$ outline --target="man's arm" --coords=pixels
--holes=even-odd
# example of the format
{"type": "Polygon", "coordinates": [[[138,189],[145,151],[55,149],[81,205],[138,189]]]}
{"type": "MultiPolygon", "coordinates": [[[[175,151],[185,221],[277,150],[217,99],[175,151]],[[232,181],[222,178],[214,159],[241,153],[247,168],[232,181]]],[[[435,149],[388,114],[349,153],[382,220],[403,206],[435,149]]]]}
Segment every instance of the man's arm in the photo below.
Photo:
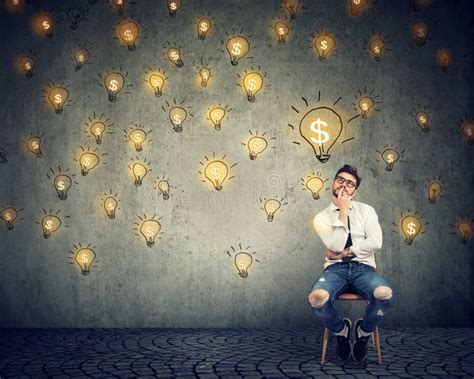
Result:
{"type": "Polygon", "coordinates": [[[378,216],[373,208],[370,208],[369,212],[364,224],[364,230],[366,237],[363,241],[357,244],[353,244],[350,249],[357,257],[362,258],[368,257],[374,254],[376,250],[380,250],[382,246],[382,230],[378,220],[378,216]]]}
{"type": "Polygon", "coordinates": [[[337,253],[341,252],[344,248],[348,235],[348,231],[344,225],[340,220],[336,220],[336,222],[331,225],[327,220],[323,220],[321,214],[318,214],[314,219],[313,224],[314,228],[318,234],[326,248],[332,251],[337,253]]]}

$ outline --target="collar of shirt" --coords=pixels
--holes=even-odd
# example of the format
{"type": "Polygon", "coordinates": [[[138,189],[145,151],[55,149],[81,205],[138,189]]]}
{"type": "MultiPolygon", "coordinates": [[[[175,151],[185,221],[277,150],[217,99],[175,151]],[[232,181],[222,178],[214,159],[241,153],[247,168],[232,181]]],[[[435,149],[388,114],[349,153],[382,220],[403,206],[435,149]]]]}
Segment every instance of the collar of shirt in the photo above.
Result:
{"type": "MultiPolygon", "coordinates": [[[[339,211],[339,208],[332,202],[331,201],[330,208],[330,209],[332,212],[339,211]]],[[[351,204],[349,209],[352,210],[353,206],[353,204],[351,204]]]]}

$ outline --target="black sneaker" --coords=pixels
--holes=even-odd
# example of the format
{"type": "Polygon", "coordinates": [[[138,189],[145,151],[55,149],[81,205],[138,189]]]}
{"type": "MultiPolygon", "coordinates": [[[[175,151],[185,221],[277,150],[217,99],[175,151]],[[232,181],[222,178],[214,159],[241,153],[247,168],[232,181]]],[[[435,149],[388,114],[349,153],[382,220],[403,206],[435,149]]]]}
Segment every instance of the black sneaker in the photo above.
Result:
{"type": "Polygon", "coordinates": [[[358,319],[355,323],[355,342],[353,346],[353,352],[352,350],[353,357],[355,361],[363,361],[366,357],[368,350],[368,345],[371,335],[367,336],[359,336],[358,331],[362,322],[362,319],[358,319]]]}
{"type": "Polygon", "coordinates": [[[345,362],[350,358],[351,354],[351,344],[350,340],[351,322],[349,319],[345,318],[344,319],[345,326],[346,324],[348,328],[347,336],[341,336],[335,335],[337,343],[336,348],[337,353],[341,361],[345,362]]]}

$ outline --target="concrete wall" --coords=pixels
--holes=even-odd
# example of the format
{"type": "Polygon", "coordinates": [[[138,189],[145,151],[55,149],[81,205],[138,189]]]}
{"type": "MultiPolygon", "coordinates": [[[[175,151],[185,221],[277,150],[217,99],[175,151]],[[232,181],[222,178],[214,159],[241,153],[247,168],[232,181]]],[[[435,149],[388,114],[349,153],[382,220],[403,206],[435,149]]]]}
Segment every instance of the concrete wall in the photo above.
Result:
{"type": "MultiPolygon", "coordinates": [[[[335,171],[346,162],[357,166],[364,179],[357,199],[376,208],[384,234],[384,246],[378,254],[379,270],[394,288],[396,302],[384,325],[437,326],[472,326],[473,240],[463,245],[454,225],[461,219],[472,218],[473,148],[460,133],[463,122],[473,117],[472,24],[468,18],[470,1],[438,1],[415,12],[410,1],[377,1],[357,17],[349,16],[345,1],[304,1],[285,44],[279,45],[271,27],[276,17],[288,18],[279,1],[187,1],[172,19],[164,1],[141,0],[127,6],[121,17],[110,3],[74,3],[88,13],[72,31],[66,2],[27,2],[19,14],[1,11],[0,142],[9,162],[0,164],[0,204],[14,203],[21,211],[11,231],[2,223],[0,230],[0,325],[4,327],[118,327],[122,326],[205,327],[298,327],[316,323],[307,302],[307,292],[322,270],[325,249],[312,227],[312,218],[332,201],[330,191],[323,189],[317,201],[302,184],[311,174],[320,174],[329,189],[335,171]],[[344,127],[326,163],[321,163],[299,131],[299,122],[310,109],[329,106],[341,117],[344,127]],[[235,176],[218,191],[199,173],[214,153],[232,167],[229,176],[235,176]],[[127,50],[112,31],[123,18],[136,20],[143,31],[134,51],[127,50]],[[228,35],[241,31],[250,41],[251,51],[233,67],[224,46],[228,35]],[[418,235],[411,246],[405,245],[399,223],[410,211],[422,216],[424,234],[418,235]],[[112,104],[100,79],[114,67],[127,73],[125,87],[112,104]],[[51,82],[67,85],[70,101],[60,115],[42,97],[51,82]],[[251,68],[266,74],[263,88],[250,103],[238,84],[251,68]],[[151,248],[134,229],[146,216],[159,218],[162,233],[151,248]],[[333,32],[337,50],[321,62],[312,43],[316,31],[333,32]],[[51,40],[32,31],[32,17],[40,11],[49,11],[57,22],[51,40]],[[72,253],[90,244],[97,256],[89,275],[82,275],[72,253]],[[137,123],[143,125],[152,140],[139,153],[123,133],[137,123]],[[168,79],[161,97],[156,97],[145,81],[148,68],[164,70],[168,79]],[[82,147],[94,149],[102,162],[86,176],[81,175],[78,161],[82,147]],[[95,115],[105,118],[110,132],[99,146],[85,130],[95,115]],[[66,200],[59,199],[50,178],[59,173],[58,165],[74,180],[66,200]],[[181,134],[174,131],[167,114],[176,101],[189,111],[181,134]],[[253,161],[248,156],[249,130],[268,139],[269,147],[253,161]],[[30,79],[14,66],[17,57],[32,50],[39,60],[30,79]],[[38,223],[46,214],[60,212],[61,228],[46,240],[38,223]],[[410,33],[410,25],[423,18],[431,27],[425,45],[417,47],[410,33]],[[137,157],[150,163],[151,171],[138,187],[128,167],[137,157]],[[207,118],[208,110],[220,103],[231,109],[218,132],[207,118]],[[233,261],[238,251],[247,251],[254,259],[247,278],[240,277],[233,261]],[[387,45],[380,61],[375,61],[366,48],[373,33],[382,35],[387,45]],[[390,172],[380,158],[385,145],[396,146],[403,155],[390,172]],[[214,24],[212,32],[203,40],[197,39],[195,20],[209,13],[214,24]],[[362,119],[355,104],[365,91],[377,101],[367,119],[362,119]],[[108,220],[101,202],[111,192],[118,195],[119,205],[115,220],[108,220]],[[71,54],[81,45],[91,48],[90,62],[77,71],[71,54]],[[276,197],[284,204],[269,223],[260,200],[276,197]],[[426,186],[434,177],[444,185],[443,195],[433,204],[429,204],[426,186]],[[41,160],[23,146],[30,135],[43,134],[41,160]],[[184,67],[178,68],[165,57],[170,43],[182,47],[184,67]],[[443,72],[435,57],[440,48],[450,49],[454,62],[443,72]],[[199,85],[198,72],[203,63],[211,67],[212,77],[206,89],[199,85]],[[414,120],[418,109],[429,114],[430,132],[423,132],[414,120]],[[170,198],[165,201],[154,183],[160,178],[170,180],[170,198]]],[[[362,305],[343,308],[354,319],[363,311],[362,305]]]]}

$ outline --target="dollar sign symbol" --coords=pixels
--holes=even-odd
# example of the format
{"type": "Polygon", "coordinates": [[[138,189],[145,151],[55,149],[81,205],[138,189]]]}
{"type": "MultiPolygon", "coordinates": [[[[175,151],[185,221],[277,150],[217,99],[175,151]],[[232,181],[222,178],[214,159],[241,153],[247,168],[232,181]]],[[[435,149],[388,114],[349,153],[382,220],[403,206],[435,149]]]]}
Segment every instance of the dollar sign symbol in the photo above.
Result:
{"type": "Polygon", "coordinates": [[[202,24],[201,22],[200,28],[202,32],[206,32],[208,29],[208,28],[207,24],[203,22],[202,24]]]}
{"type": "Polygon", "coordinates": [[[322,125],[323,126],[328,126],[327,122],[321,121],[318,117],[317,121],[312,122],[310,126],[310,129],[318,135],[317,139],[313,137],[310,138],[312,142],[317,143],[321,146],[321,145],[329,140],[329,135],[330,134],[325,131],[320,129],[322,125]],[[317,130],[315,126],[315,125],[317,125],[317,130]]]}
{"type": "Polygon", "coordinates": [[[55,101],[55,103],[60,104],[62,101],[62,96],[60,94],[56,94],[54,97],[55,101]]]}
{"type": "Polygon", "coordinates": [[[181,117],[178,115],[174,115],[173,118],[174,123],[176,124],[180,124],[181,122],[181,117]]]}
{"type": "Polygon", "coordinates": [[[375,46],[374,49],[373,49],[376,54],[378,54],[380,52],[380,48],[377,46],[375,46]]]}
{"type": "Polygon", "coordinates": [[[425,33],[425,31],[423,27],[420,27],[417,32],[417,35],[420,37],[424,37],[425,33]]]}
{"type": "Polygon", "coordinates": [[[36,151],[39,147],[39,143],[37,141],[33,141],[32,144],[32,146],[36,151]]]}
{"type": "Polygon", "coordinates": [[[353,0],[353,3],[357,5],[359,5],[361,0],[353,0]]]}
{"type": "Polygon", "coordinates": [[[123,4],[123,0],[117,0],[117,5],[122,5],[123,4]]]}
{"type": "Polygon", "coordinates": [[[114,205],[111,203],[110,202],[107,206],[107,207],[111,212],[114,208],[114,205]]]}
{"type": "Polygon", "coordinates": [[[392,163],[394,161],[393,156],[393,154],[389,154],[387,157],[387,161],[390,163],[392,163]]]}
{"type": "Polygon", "coordinates": [[[61,189],[61,191],[65,189],[65,186],[63,181],[59,181],[57,186],[60,191],[61,189]]]}
{"type": "Polygon", "coordinates": [[[97,127],[95,130],[96,135],[100,135],[101,131],[101,129],[97,127]]]}
{"type": "Polygon", "coordinates": [[[85,263],[89,262],[88,261],[88,257],[87,254],[82,254],[81,259],[82,257],[82,262],[85,263]]]}
{"type": "Polygon", "coordinates": [[[31,69],[31,65],[28,61],[25,65],[25,67],[28,71],[29,70],[31,69]]]}
{"type": "Polygon", "coordinates": [[[232,52],[234,56],[240,55],[241,51],[240,48],[242,47],[241,44],[237,42],[233,44],[233,48],[232,52]]]}
{"type": "Polygon", "coordinates": [[[49,221],[46,221],[46,226],[45,224],[46,229],[51,230],[53,225],[53,222],[51,220],[47,220],[49,221]]]}
{"type": "Polygon", "coordinates": [[[152,237],[153,236],[153,232],[152,228],[148,226],[147,228],[146,226],[146,233],[148,237],[152,237]]]}
{"type": "Polygon", "coordinates": [[[416,232],[415,225],[413,222],[410,222],[407,227],[407,230],[408,234],[412,235],[416,232]]]}
{"type": "Polygon", "coordinates": [[[176,10],[177,8],[176,2],[175,4],[174,2],[170,4],[170,9],[172,10],[176,10]]]}
{"type": "Polygon", "coordinates": [[[125,39],[125,40],[129,42],[133,40],[133,33],[130,31],[132,30],[126,29],[124,33],[125,39]]]}
{"type": "Polygon", "coordinates": [[[80,54],[78,58],[79,62],[83,62],[84,58],[84,55],[81,54],[81,56],[80,54]]]}
{"type": "Polygon", "coordinates": [[[173,60],[178,60],[179,58],[179,54],[176,52],[174,51],[170,54],[173,60]]]}
{"type": "Polygon", "coordinates": [[[321,47],[324,51],[325,50],[328,48],[328,44],[326,40],[323,40],[321,43],[321,47]]]}
{"type": "Polygon", "coordinates": [[[211,173],[212,173],[215,180],[220,179],[221,176],[217,167],[215,167],[211,169],[211,173]]]}
{"type": "Polygon", "coordinates": [[[159,80],[155,79],[154,81],[153,79],[153,85],[157,87],[159,86],[159,80]]]}
{"type": "Polygon", "coordinates": [[[207,72],[205,72],[202,74],[203,78],[203,79],[207,79],[208,77],[208,76],[207,72]]]}
{"type": "Polygon", "coordinates": [[[47,30],[50,28],[50,23],[49,25],[48,21],[43,21],[42,25],[46,31],[47,30]]]}
{"type": "Polygon", "coordinates": [[[19,4],[19,0],[13,0],[13,5],[18,5],[19,4]]]}
{"type": "Polygon", "coordinates": [[[118,85],[117,87],[118,81],[114,79],[110,81],[109,85],[109,89],[112,91],[114,91],[118,89],[118,85]]]}
{"type": "Polygon", "coordinates": [[[90,164],[90,158],[88,157],[87,156],[84,160],[84,164],[85,166],[89,166],[90,164]]]}
{"type": "Polygon", "coordinates": [[[285,34],[284,33],[284,29],[285,28],[281,27],[278,29],[278,33],[281,35],[285,34]]]}
{"type": "Polygon", "coordinates": [[[137,142],[141,142],[142,141],[142,137],[141,137],[140,133],[136,132],[138,133],[135,133],[135,139],[137,142]]]}
{"type": "Polygon", "coordinates": [[[468,136],[472,136],[473,133],[471,128],[470,128],[468,129],[467,129],[466,133],[468,136]]]}
{"type": "Polygon", "coordinates": [[[221,114],[220,112],[216,112],[215,115],[216,120],[220,120],[222,115],[221,114]]]}
{"type": "Polygon", "coordinates": [[[252,91],[256,89],[256,81],[255,79],[252,79],[248,80],[248,88],[251,92],[252,91]]]}
{"type": "Polygon", "coordinates": [[[421,115],[423,116],[419,116],[421,117],[419,118],[421,123],[426,123],[426,119],[425,116],[421,115]]]}
{"type": "Polygon", "coordinates": [[[10,213],[6,213],[5,215],[5,219],[8,221],[12,220],[11,219],[11,217],[10,213]]]}
{"type": "Polygon", "coordinates": [[[367,109],[368,111],[368,104],[367,103],[363,103],[362,106],[362,110],[366,111],[367,109]]]}
{"type": "Polygon", "coordinates": [[[254,141],[252,145],[254,151],[257,151],[259,146],[258,146],[257,142],[254,141]]]}

